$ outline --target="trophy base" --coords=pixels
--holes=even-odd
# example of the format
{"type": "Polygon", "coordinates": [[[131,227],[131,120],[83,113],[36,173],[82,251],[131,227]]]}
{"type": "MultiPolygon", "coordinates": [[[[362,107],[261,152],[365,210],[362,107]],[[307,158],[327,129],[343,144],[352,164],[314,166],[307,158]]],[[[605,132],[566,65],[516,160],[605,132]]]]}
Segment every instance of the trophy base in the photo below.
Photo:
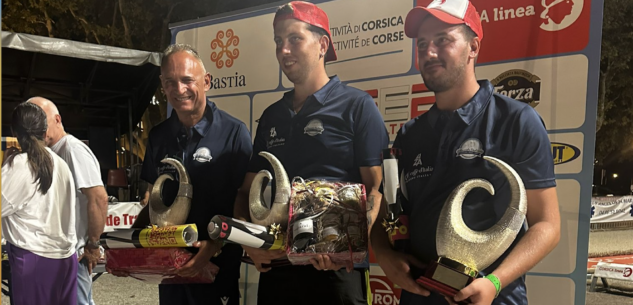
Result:
{"type": "MultiPolygon", "coordinates": [[[[428,267],[424,275],[418,278],[416,281],[431,291],[438,293],[451,299],[455,296],[456,293],[472,282],[474,278],[455,269],[441,263],[435,262],[431,262],[428,267]]],[[[457,304],[469,304],[468,300],[459,302],[457,304]]]]}

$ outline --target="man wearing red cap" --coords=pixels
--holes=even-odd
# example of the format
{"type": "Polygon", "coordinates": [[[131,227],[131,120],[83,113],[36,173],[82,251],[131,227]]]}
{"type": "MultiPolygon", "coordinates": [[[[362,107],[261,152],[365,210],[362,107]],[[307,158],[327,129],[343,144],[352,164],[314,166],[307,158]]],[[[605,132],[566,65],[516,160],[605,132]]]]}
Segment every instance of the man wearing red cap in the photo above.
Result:
{"type": "MultiPolygon", "coordinates": [[[[329,78],[325,69],[325,63],[337,59],[332,43],[327,14],[314,4],[298,1],[294,1],[280,7],[277,11],[273,23],[277,58],[282,71],[294,85],[294,89],[284,94],[283,98],[266,109],[260,118],[254,142],[253,153],[247,174],[235,204],[235,217],[249,221],[248,196],[254,175],[262,169],[272,171],[268,162],[257,154],[261,151],[268,151],[279,159],[290,177],[300,176],[306,179],[318,178],[333,181],[345,181],[363,183],[366,187],[370,226],[376,218],[378,209],[373,209],[374,203],[379,204],[381,195],[378,189],[381,182],[381,149],[388,147],[388,135],[383,121],[373,99],[366,92],[343,85],[336,76],[329,78]]],[[[341,266],[333,264],[326,254],[312,261],[313,266],[291,266],[267,268],[261,266],[286,255],[283,251],[269,251],[243,247],[261,272],[259,281],[258,304],[368,304],[368,262],[347,270],[341,266]]]]}
{"type": "MultiPolygon", "coordinates": [[[[477,81],[475,74],[475,62],[480,50],[483,33],[479,15],[473,5],[467,0],[435,0],[427,7],[414,7],[405,20],[405,35],[416,40],[418,52],[418,66],[426,87],[435,92],[436,103],[428,112],[408,122],[401,128],[393,145],[400,153],[398,160],[401,187],[406,199],[402,205],[403,213],[409,217],[409,243],[403,254],[393,250],[384,231],[375,227],[372,233],[372,247],[385,274],[396,284],[404,289],[400,304],[444,304],[467,300],[475,304],[527,304],[525,274],[555,247],[560,237],[560,219],[550,142],[542,121],[534,109],[526,104],[495,93],[489,80],[477,81]],[[512,166],[524,181],[527,197],[527,229],[525,224],[510,248],[488,268],[479,271],[479,277],[457,293],[453,300],[427,290],[415,281],[424,273],[425,264],[438,259],[436,247],[436,231],[441,209],[452,190],[467,179],[482,178],[491,182],[495,190],[494,197],[481,189],[473,189],[464,200],[462,212],[465,224],[473,230],[482,231],[495,225],[507,209],[511,194],[506,177],[496,168],[483,160],[482,155],[497,157],[512,166]]],[[[381,209],[380,220],[386,213],[381,209]]],[[[493,252],[496,245],[489,245],[493,252]]]]}

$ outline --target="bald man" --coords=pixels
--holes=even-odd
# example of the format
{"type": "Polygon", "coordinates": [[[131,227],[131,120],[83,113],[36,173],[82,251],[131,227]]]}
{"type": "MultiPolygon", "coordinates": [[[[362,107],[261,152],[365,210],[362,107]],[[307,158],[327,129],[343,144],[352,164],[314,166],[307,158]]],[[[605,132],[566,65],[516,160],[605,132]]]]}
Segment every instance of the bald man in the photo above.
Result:
{"type": "Polygon", "coordinates": [[[99,164],[97,159],[88,146],[75,137],[65,132],[59,112],[54,103],[47,99],[40,97],[35,97],[26,101],[40,106],[45,112],[47,116],[48,127],[45,138],[45,143],[67,163],[72,173],[77,190],[76,211],[76,223],[78,263],[77,300],[79,305],[94,304],[92,297],[92,269],[97,265],[97,261],[100,256],[99,241],[100,236],[104,229],[108,203],[107,196],[101,177],[99,164]]]}

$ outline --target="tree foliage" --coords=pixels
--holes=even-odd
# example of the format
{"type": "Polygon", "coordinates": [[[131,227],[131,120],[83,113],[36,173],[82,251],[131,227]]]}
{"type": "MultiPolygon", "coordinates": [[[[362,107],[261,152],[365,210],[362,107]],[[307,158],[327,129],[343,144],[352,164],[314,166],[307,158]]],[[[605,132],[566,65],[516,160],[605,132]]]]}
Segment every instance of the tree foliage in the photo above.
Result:
{"type": "Polygon", "coordinates": [[[596,159],[600,165],[608,165],[609,163],[633,159],[633,85],[633,51],[633,21],[630,17],[633,12],[633,1],[627,0],[606,0],[604,8],[599,92],[596,144],[596,159]]]}
{"type": "Polygon", "coordinates": [[[273,2],[273,0],[243,0],[239,1],[227,0],[200,1],[196,0],[118,0],[104,1],[82,0],[4,0],[2,4],[2,30],[23,33],[60,38],[92,43],[151,51],[160,51],[169,44],[171,38],[168,24],[187,20],[191,20],[212,15],[273,2]]]}

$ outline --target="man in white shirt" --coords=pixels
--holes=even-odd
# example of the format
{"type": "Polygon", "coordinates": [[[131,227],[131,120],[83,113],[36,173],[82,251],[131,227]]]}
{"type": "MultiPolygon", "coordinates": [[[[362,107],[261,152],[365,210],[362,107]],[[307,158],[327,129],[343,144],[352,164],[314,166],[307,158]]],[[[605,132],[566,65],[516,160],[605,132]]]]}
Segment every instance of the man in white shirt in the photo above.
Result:
{"type": "Polygon", "coordinates": [[[92,280],[91,276],[92,270],[97,264],[97,260],[100,256],[100,248],[99,239],[104,228],[108,205],[107,194],[103,185],[98,161],[88,146],[73,136],[65,132],[58,109],[50,100],[40,97],[33,97],[27,101],[42,107],[47,116],[48,127],[45,138],[46,145],[66,161],[73,175],[77,191],[76,212],[77,217],[76,222],[78,260],[77,301],[80,305],[88,304],[93,305],[92,294],[92,280]]]}

